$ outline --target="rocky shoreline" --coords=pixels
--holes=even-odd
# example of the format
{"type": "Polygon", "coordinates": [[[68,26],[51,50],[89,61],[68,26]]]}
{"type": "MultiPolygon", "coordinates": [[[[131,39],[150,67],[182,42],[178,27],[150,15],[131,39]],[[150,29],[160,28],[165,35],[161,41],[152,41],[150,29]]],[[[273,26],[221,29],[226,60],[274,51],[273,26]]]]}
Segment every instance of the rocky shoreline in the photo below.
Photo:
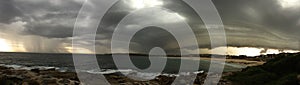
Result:
{"type": "Polygon", "coordinates": [[[76,76],[76,73],[70,72],[61,72],[54,70],[56,69],[41,70],[37,69],[25,70],[19,70],[9,67],[5,67],[1,66],[0,69],[0,84],[3,85],[67,85],[79,85],[80,82],[76,76]]]}
{"type": "MultiPolygon", "coordinates": [[[[60,72],[54,69],[41,70],[39,69],[23,70],[15,69],[10,67],[6,67],[0,66],[0,85],[83,85],[79,80],[75,72],[60,72]]],[[[167,76],[163,75],[158,76],[154,79],[147,81],[139,81],[127,78],[128,77],[115,73],[111,73],[113,74],[106,74],[104,75],[109,82],[113,85],[171,85],[176,77],[167,76]]],[[[204,82],[199,80],[205,80],[205,78],[207,74],[205,73],[198,73],[196,79],[193,84],[196,85],[200,85],[204,82]]],[[[219,85],[231,85],[228,81],[221,79],[219,83],[219,85]]],[[[187,83],[191,81],[186,81],[184,78],[177,83],[187,83]]]]}

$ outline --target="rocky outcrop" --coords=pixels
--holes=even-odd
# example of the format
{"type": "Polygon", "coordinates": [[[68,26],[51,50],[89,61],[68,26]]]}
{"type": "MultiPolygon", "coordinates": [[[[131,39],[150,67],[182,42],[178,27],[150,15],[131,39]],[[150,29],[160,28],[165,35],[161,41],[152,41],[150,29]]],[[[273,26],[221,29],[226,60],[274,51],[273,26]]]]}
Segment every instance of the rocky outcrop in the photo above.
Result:
{"type": "MultiPolygon", "coordinates": [[[[24,70],[17,70],[12,68],[6,67],[1,67],[0,65],[0,85],[80,85],[80,84],[84,85],[77,77],[76,73],[72,72],[61,72],[57,71],[54,69],[42,70],[38,69],[24,70]]],[[[162,75],[158,76],[154,79],[147,81],[140,81],[131,79],[118,73],[114,73],[112,74],[106,74],[104,75],[109,82],[113,85],[171,85],[174,81],[177,78],[174,76],[168,76],[162,75]]],[[[180,74],[179,82],[175,82],[178,84],[185,84],[189,83],[190,84],[199,85],[203,84],[203,80],[205,80],[206,74],[204,73],[198,73],[194,82],[190,80],[191,76],[181,75],[180,74]]],[[[223,80],[222,79],[220,83],[219,81],[219,85],[229,85],[227,81],[223,80]]],[[[89,74],[92,75],[97,76],[97,74],[89,74]]]]}
{"type": "Polygon", "coordinates": [[[298,84],[300,84],[300,75],[297,75],[298,84]]]}
{"type": "Polygon", "coordinates": [[[25,70],[16,70],[12,68],[4,67],[0,67],[0,84],[3,85],[67,85],[79,85],[79,81],[75,73],[69,72],[59,72],[54,69],[42,70],[37,69],[25,70]]]}

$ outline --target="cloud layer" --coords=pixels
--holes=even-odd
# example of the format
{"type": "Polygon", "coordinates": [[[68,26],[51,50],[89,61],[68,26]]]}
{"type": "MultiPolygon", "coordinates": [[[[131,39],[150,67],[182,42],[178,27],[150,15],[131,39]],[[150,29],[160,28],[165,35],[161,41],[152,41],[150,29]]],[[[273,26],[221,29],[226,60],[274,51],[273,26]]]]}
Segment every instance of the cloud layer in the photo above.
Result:
{"type": "MultiPolygon", "coordinates": [[[[92,34],[87,34],[89,31],[89,24],[96,20],[90,16],[85,17],[91,22],[78,22],[82,27],[87,29],[80,35],[73,36],[73,27],[78,13],[84,1],[85,0],[2,0],[0,3],[0,20],[1,38],[5,39],[10,42],[15,42],[13,46],[19,46],[20,43],[27,52],[70,52],[71,42],[72,39],[84,39],[87,41],[82,41],[77,49],[82,49],[89,50],[88,46],[92,44],[92,40],[87,40],[92,34]]],[[[263,48],[286,49],[294,49],[298,50],[300,46],[299,46],[300,18],[299,4],[292,4],[298,2],[291,2],[288,0],[251,0],[247,1],[233,0],[213,0],[219,12],[225,27],[228,46],[237,47],[254,47],[263,48]]],[[[150,6],[162,7],[168,9],[170,13],[177,14],[177,17],[159,14],[158,12],[149,11],[145,11],[144,14],[132,19],[132,22],[140,22],[138,23],[132,23],[125,27],[121,27],[125,30],[121,35],[127,36],[127,32],[133,31],[132,26],[139,26],[139,23],[159,22],[168,25],[176,24],[176,20],[180,20],[180,17],[184,19],[192,28],[198,40],[199,48],[210,48],[210,42],[209,35],[200,17],[186,4],[179,0],[153,0],[154,2],[150,2],[141,6],[134,0],[121,0],[109,10],[100,24],[100,27],[97,33],[96,42],[97,53],[110,53],[110,43],[113,31],[122,18],[131,12],[142,7],[152,7],[150,6]],[[150,17],[147,15],[155,15],[158,19],[141,20],[139,17],[150,17]]],[[[155,46],[161,47],[171,53],[178,53],[179,48],[175,39],[168,32],[160,31],[160,28],[152,27],[147,27],[148,30],[144,30],[137,33],[132,41],[132,52],[147,52],[151,48],[155,46]]],[[[100,4],[86,2],[91,7],[95,7],[100,4]]],[[[118,48],[120,52],[124,52],[124,48],[118,48]]],[[[187,47],[183,50],[194,50],[187,47]]],[[[185,39],[189,42],[189,37],[185,39]]],[[[85,11],[87,16],[89,12],[85,11]]]]}

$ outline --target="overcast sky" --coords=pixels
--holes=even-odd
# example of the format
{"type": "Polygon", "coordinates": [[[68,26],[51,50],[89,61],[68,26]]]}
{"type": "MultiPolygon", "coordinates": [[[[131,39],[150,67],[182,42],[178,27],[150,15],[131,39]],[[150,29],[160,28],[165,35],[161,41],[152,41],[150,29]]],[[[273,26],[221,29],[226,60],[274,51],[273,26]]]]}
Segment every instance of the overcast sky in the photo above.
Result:
{"type": "MultiPolygon", "coordinates": [[[[10,45],[13,51],[42,52],[70,52],[72,39],[83,39],[92,35],[90,34],[82,34],[73,36],[73,27],[78,13],[83,3],[83,0],[0,0],[0,38],[10,45]]],[[[297,50],[299,49],[300,31],[300,0],[213,0],[219,12],[224,24],[228,46],[237,47],[252,47],[263,48],[286,49],[292,49],[297,50]]],[[[139,7],[135,4],[135,0],[121,0],[109,10],[100,24],[101,28],[97,33],[96,42],[97,53],[110,53],[110,43],[113,31],[122,18],[139,7]]],[[[157,27],[149,27],[144,30],[137,33],[132,40],[131,47],[131,52],[146,52],[153,47],[159,46],[171,53],[178,53],[178,44],[171,34],[157,27]]],[[[168,13],[179,15],[191,26],[196,35],[199,44],[199,48],[210,48],[210,43],[208,33],[200,18],[198,16],[191,8],[179,0],[151,0],[156,1],[156,5],[170,10],[168,13]]],[[[121,28],[125,31],[122,35],[126,36],[126,31],[130,32],[135,29],[129,29],[133,26],[138,26],[139,23],[155,22],[159,22],[168,25],[176,24],[181,20],[176,17],[168,16],[161,16],[158,12],[162,10],[157,10],[157,12],[149,11],[144,11],[140,14],[145,14],[145,16],[139,16],[132,20],[132,22],[137,22],[121,28]],[[152,17],[151,16],[146,16],[150,14],[158,17],[152,20],[142,20],[138,17],[152,17]]],[[[93,44],[88,40],[80,42],[81,52],[89,52],[90,49],[85,47],[93,44]]],[[[90,22],[78,22],[84,28],[90,22]]],[[[185,48],[186,51],[192,51],[196,49],[185,48]]],[[[122,48],[117,48],[120,52],[124,52],[122,48]]],[[[91,6],[98,5],[91,3],[87,3],[91,6]]],[[[154,4],[145,4],[145,7],[153,5],[154,4]]],[[[89,18],[91,22],[96,21],[92,18],[89,18]]],[[[84,30],[88,32],[90,30],[84,30]]]]}

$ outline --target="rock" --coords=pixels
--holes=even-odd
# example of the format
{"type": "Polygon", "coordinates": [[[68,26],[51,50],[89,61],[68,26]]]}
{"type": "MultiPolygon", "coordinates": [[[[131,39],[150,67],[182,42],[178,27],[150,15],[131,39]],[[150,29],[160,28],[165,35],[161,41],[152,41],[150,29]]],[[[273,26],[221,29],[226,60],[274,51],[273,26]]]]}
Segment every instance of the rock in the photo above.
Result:
{"type": "Polygon", "coordinates": [[[70,82],[70,81],[66,79],[62,79],[58,81],[59,83],[64,84],[69,84],[70,82]]]}
{"type": "Polygon", "coordinates": [[[36,73],[39,73],[41,71],[37,68],[29,70],[36,73]]]}
{"type": "Polygon", "coordinates": [[[10,78],[15,78],[13,79],[23,80],[25,78],[21,76],[23,75],[6,75],[10,78]]]}
{"type": "Polygon", "coordinates": [[[44,78],[51,78],[51,76],[47,75],[42,75],[39,77],[44,78]]]}
{"type": "Polygon", "coordinates": [[[74,85],[80,85],[80,83],[76,81],[75,80],[74,85]]]}
{"type": "Polygon", "coordinates": [[[2,76],[0,79],[0,84],[3,85],[10,85],[21,84],[22,83],[22,79],[16,77],[10,76],[2,76]]]}
{"type": "Polygon", "coordinates": [[[42,81],[41,79],[42,83],[42,84],[46,85],[53,84],[57,84],[56,80],[57,81],[58,80],[51,78],[44,78],[42,81]]]}
{"type": "Polygon", "coordinates": [[[23,82],[22,85],[31,85],[27,83],[29,82],[23,82]]]}
{"type": "Polygon", "coordinates": [[[70,80],[79,81],[79,78],[77,77],[73,77],[69,78],[70,80]]]}
{"type": "Polygon", "coordinates": [[[0,70],[5,70],[9,69],[9,67],[0,67],[0,70]]]}
{"type": "Polygon", "coordinates": [[[119,82],[117,83],[123,83],[127,82],[123,79],[121,79],[117,81],[119,82]]]}
{"type": "Polygon", "coordinates": [[[46,70],[44,71],[56,71],[56,69],[54,68],[50,68],[46,70]]]}
{"type": "Polygon", "coordinates": [[[175,77],[172,77],[164,76],[161,75],[157,77],[156,81],[161,85],[170,85],[174,82],[172,81],[175,80],[175,77]]]}
{"type": "Polygon", "coordinates": [[[300,75],[297,75],[298,84],[300,84],[300,75]]]}
{"type": "Polygon", "coordinates": [[[37,81],[33,80],[28,80],[30,81],[25,81],[21,84],[24,85],[40,85],[37,81]]]}

